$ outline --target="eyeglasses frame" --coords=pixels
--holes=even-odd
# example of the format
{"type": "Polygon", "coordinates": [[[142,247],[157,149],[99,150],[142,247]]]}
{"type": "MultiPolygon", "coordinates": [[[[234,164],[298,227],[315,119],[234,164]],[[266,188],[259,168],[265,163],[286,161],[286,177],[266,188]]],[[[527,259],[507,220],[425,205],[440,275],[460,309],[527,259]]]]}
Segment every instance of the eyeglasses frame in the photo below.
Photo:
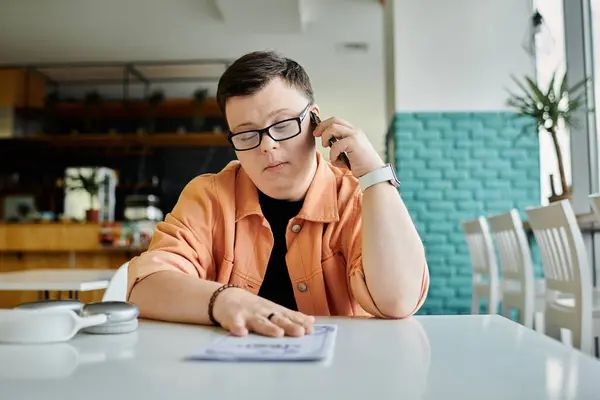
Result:
{"type": "Polygon", "coordinates": [[[245,151],[252,150],[260,146],[262,142],[263,136],[265,133],[273,140],[277,142],[282,142],[294,138],[302,133],[302,123],[306,117],[308,113],[311,103],[309,103],[298,117],[285,119],[274,123],[262,129],[258,129],[248,130],[236,133],[229,132],[228,136],[228,140],[233,147],[237,151],[245,151]],[[297,133],[289,137],[282,139],[275,139],[270,133],[270,129],[276,125],[286,122],[290,122],[291,121],[297,121],[299,129],[297,133]],[[249,148],[241,149],[242,150],[237,149],[233,143],[233,138],[239,135],[248,133],[250,132],[257,132],[259,135],[259,140],[257,145],[253,147],[249,148]]]}

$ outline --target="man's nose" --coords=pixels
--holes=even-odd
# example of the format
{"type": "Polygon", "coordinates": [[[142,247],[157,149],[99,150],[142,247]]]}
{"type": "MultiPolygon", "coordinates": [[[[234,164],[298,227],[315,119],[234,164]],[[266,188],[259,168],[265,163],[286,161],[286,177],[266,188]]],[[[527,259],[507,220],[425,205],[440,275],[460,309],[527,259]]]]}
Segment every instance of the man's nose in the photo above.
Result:
{"type": "Polygon", "coordinates": [[[260,149],[261,147],[261,152],[265,153],[279,147],[279,142],[276,141],[271,138],[267,133],[263,133],[261,144],[260,149]]]}

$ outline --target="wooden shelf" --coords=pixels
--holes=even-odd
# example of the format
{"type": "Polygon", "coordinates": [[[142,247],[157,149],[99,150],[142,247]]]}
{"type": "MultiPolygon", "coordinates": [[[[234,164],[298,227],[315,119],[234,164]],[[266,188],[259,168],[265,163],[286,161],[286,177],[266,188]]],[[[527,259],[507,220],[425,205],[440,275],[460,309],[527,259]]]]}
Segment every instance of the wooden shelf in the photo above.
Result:
{"type": "Polygon", "coordinates": [[[88,134],[66,135],[43,135],[32,137],[13,138],[4,139],[19,142],[44,143],[54,147],[118,147],[137,146],[160,147],[191,147],[214,146],[224,147],[229,146],[226,133],[220,133],[206,132],[204,133],[168,133],[146,134],[88,134]]]}

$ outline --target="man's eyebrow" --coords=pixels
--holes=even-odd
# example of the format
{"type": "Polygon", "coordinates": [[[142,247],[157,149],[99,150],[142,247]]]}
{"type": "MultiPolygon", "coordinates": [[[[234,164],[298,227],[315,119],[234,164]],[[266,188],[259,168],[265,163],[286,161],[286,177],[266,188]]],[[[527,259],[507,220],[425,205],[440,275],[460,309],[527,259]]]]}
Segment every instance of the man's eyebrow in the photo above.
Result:
{"type": "MultiPolygon", "coordinates": [[[[267,116],[269,118],[283,111],[287,111],[291,109],[287,108],[279,108],[269,113],[267,116]]],[[[254,124],[251,122],[245,122],[240,124],[239,124],[233,129],[236,130],[237,130],[242,127],[252,126],[254,124]]]]}

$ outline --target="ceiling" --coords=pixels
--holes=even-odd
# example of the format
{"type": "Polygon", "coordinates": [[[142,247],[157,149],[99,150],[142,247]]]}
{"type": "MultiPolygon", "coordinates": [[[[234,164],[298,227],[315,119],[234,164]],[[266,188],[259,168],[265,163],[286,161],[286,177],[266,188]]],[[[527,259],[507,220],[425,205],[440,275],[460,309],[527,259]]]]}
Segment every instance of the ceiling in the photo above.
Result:
{"type": "MultiPolygon", "coordinates": [[[[250,1],[228,0],[26,0],[2,0],[0,16],[0,64],[95,62],[162,61],[179,60],[232,60],[249,51],[266,49],[279,51],[299,62],[309,73],[323,112],[353,117],[364,129],[384,133],[386,125],[384,111],[383,6],[376,0],[254,0],[250,1]]],[[[178,71],[146,67],[147,74],[164,75],[198,73],[198,68],[194,71],[178,71]]],[[[185,95],[192,94],[199,85],[174,84],[167,89],[185,95]]],[[[80,79],[89,72],[80,70],[62,73],[63,78],[80,79]]],[[[216,65],[199,71],[213,77],[219,76],[223,67],[216,65]]],[[[215,79],[200,85],[216,92],[215,79]]],[[[122,71],[105,71],[101,73],[117,77],[122,71]]],[[[57,77],[60,71],[46,71],[57,77]]],[[[122,93],[116,86],[113,92],[122,93]]],[[[74,91],[86,89],[76,87],[74,91]]]]}

